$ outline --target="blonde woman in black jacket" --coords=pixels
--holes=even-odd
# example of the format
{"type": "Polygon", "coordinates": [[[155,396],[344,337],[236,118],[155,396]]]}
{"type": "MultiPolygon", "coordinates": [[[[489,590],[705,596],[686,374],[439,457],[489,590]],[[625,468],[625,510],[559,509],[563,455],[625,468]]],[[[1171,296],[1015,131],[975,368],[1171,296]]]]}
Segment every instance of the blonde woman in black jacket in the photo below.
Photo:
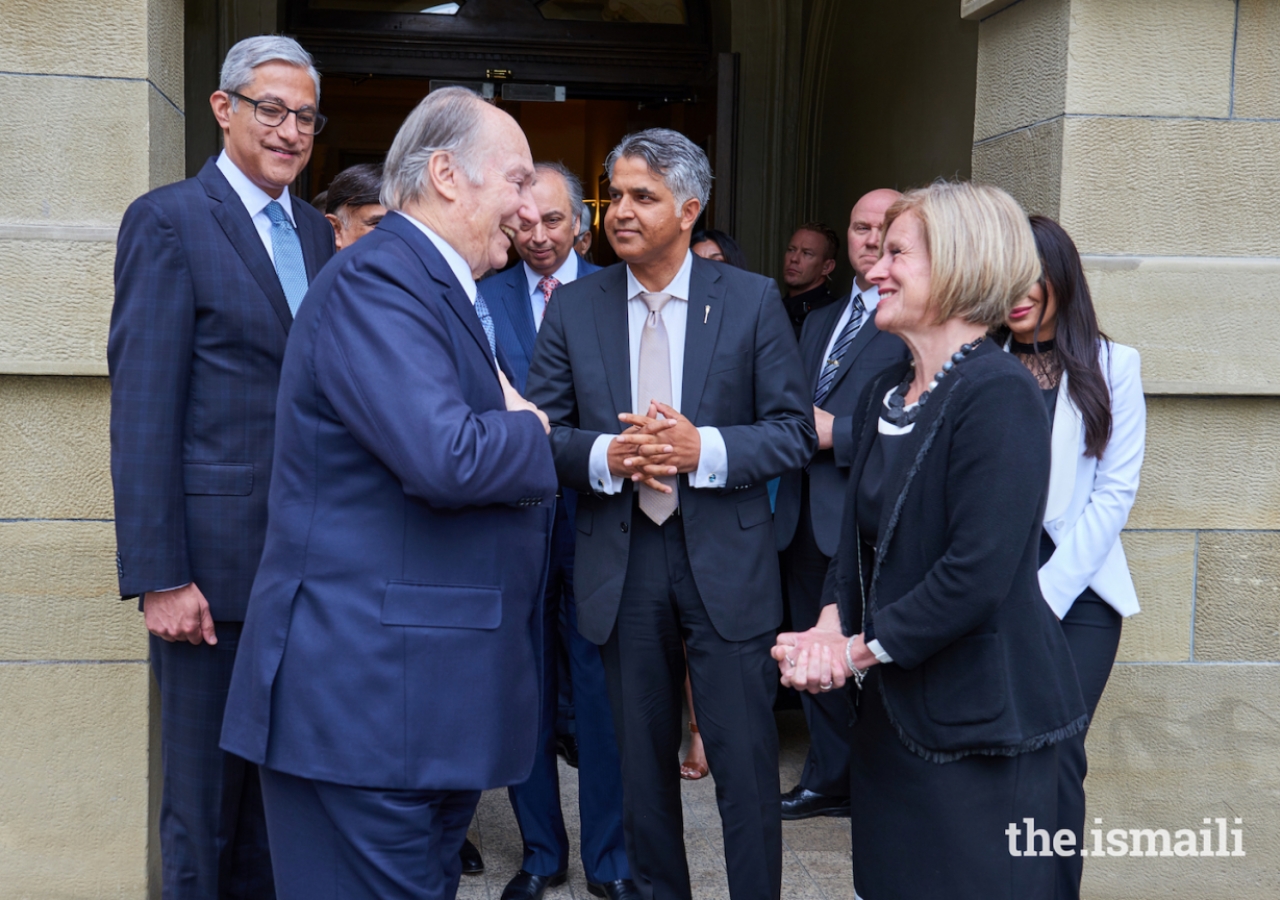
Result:
{"type": "Polygon", "coordinates": [[[985,335],[1036,282],[1040,268],[1030,227],[1018,203],[999,189],[941,182],[907,194],[887,212],[883,257],[868,277],[881,289],[876,326],[903,338],[913,360],[891,367],[872,382],[852,423],[858,448],[851,474],[838,553],[828,578],[822,619],[809,633],[780,635],[773,651],[785,683],[812,692],[848,688],[857,714],[852,736],[851,783],[855,891],[862,900],[933,897],[991,900],[1051,897],[1055,860],[1026,853],[1026,818],[1049,831],[1056,824],[1057,743],[1086,728],[1088,719],[1066,641],[1037,584],[1038,550],[1050,466],[1050,430],[1046,410],[1033,376],[985,335]]]}

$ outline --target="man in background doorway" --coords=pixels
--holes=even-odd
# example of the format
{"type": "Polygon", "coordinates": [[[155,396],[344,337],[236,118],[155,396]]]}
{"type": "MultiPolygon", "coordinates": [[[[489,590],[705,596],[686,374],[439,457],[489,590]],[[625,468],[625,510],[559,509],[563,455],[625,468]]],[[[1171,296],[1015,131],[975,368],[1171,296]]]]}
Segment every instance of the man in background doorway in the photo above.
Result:
{"type": "Polygon", "coordinates": [[[593,236],[592,225],[592,213],[590,208],[585,202],[580,204],[581,214],[580,222],[574,245],[574,251],[589,262],[593,262],[592,249],[593,236]]]}
{"type": "Polygon", "coordinates": [[[319,77],[307,52],[289,37],[261,36],[239,42],[228,51],[211,105],[226,147],[193,178],[149,192],[130,205],[120,226],[115,269],[115,297],[107,351],[111,384],[111,455],[120,592],[125,598],[139,597],[151,637],[150,658],[160,691],[163,783],[159,825],[163,891],[166,900],[273,897],[272,878],[258,767],[218,747],[232,670],[266,533],[268,485],[272,474],[277,390],[287,338],[309,284],[333,254],[333,233],[319,212],[288,193],[306,163],[325,118],[318,113],[319,77]]]}
{"type": "Polygon", "coordinates": [[[784,282],[789,292],[784,301],[798,340],[806,317],[813,311],[831,305],[836,299],[829,288],[829,277],[835,268],[838,249],[838,238],[834,230],[819,222],[809,222],[800,226],[792,236],[784,256],[784,282]]]}
{"type": "MultiPolygon", "coordinates": [[[[807,467],[783,474],[778,491],[775,522],[782,556],[783,574],[794,629],[808,629],[818,622],[825,576],[839,541],[844,499],[854,452],[851,418],[868,381],[885,367],[906,357],[906,347],[898,337],[878,330],[874,321],[879,291],[864,278],[879,258],[884,213],[900,194],[892,190],[876,190],[861,198],[851,212],[847,251],[856,276],[850,296],[814,311],[804,323],[800,347],[813,402],[819,449],[807,467]]],[[[810,735],[810,747],[799,783],[782,797],[783,819],[850,815],[850,713],[846,697],[833,694],[800,693],[810,735]]]]}
{"type": "Polygon", "coordinates": [[[327,189],[324,211],[326,218],[334,230],[337,250],[342,250],[371,231],[387,213],[379,198],[382,178],[381,166],[373,164],[359,164],[345,169],[334,178],[327,189]]]}
{"type": "MultiPolygon", "coordinates": [[[[508,790],[523,839],[523,864],[502,893],[502,900],[539,900],[547,889],[565,882],[570,848],[561,809],[556,755],[557,663],[562,647],[568,654],[576,728],[582,863],[591,894],[616,900],[638,900],[626,856],[623,832],[622,785],[619,756],[599,649],[579,634],[573,586],[576,492],[565,488],[558,493],[550,561],[544,597],[542,690],[538,744],[533,771],[527,781],[508,790]],[[560,629],[562,611],[567,619],[566,628],[560,629]]],[[[523,394],[538,331],[556,289],[599,270],[576,254],[574,245],[581,232],[582,187],[578,177],[560,163],[538,163],[533,195],[541,220],[524,225],[513,242],[521,263],[480,283],[481,290],[489,300],[497,341],[510,365],[516,389],[523,394]]]]}

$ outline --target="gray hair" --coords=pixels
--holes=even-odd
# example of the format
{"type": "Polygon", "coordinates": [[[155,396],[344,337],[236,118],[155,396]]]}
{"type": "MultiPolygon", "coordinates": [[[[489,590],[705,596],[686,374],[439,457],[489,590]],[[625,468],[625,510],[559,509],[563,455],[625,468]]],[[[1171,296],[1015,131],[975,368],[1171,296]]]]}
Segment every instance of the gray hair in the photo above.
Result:
{"type": "Polygon", "coordinates": [[[671,129],[651,128],[625,136],[606,158],[605,168],[611,179],[617,160],[624,158],[638,158],[644,160],[651,171],[659,175],[674,196],[678,214],[684,203],[693,198],[698,199],[703,210],[708,207],[713,177],[709,162],[704,151],[685,136],[671,129]]]}
{"type": "Polygon", "coordinates": [[[422,196],[424,173],[434,155],[441,152],[449,152],[474,186],[484,182],[482,163],[484,151],[483,117],[489,106],[477,94],[467,88],[452,86],[432,91],[412,111],[399,129],[385,160],[381,193],[381,204],[389,210],[399,210],[422,196]]]}
{"type": "Polygon", "coordinates": [[[549,171],[557,174],[564,180],[569,200],[569,208],[573,216],[580,216],[580,211],[585,205],[583,201],[583,186],[577,175],[561,162],[537,162],[534,167],[537,174],[549,171]]]}
{"type": "MultiPolygon", "coordinates": [[[[296,41],[288,37],[277,35],[261,35],[240,40],[227,53],[221,69],[219,89],[224,92],[241,92],[254,81],[254,69],[267,63],[279,61],[305,69],[313,81],[317,107],[320,99],[320,77],[310,54],[296,41]]],[[[232,108],[237,108],[237,98],[231,97],[232,108]]]]}
{"type": "Polygon", "coordinates": [[[593,216],[591,208],[585,202],[581,204],[581,216],[578,233],[575,237],[579,238],[591,231],[592,226],[593,216]]]}

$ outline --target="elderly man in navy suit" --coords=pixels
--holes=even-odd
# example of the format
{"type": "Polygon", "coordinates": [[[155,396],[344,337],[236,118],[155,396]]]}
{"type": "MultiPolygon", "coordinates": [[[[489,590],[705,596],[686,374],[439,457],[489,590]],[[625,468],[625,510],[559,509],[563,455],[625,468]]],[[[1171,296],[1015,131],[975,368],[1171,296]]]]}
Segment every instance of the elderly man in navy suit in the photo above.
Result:
{"type": "MultiPolygon", "coordinates": [[[[590,894],[616,900],[637,898],[625,852],[620,763],[599,649],[578,632],[573,587],[575,491],[563,489],[557,503],[550,567],[544,601],[544,659],[538,755],[529,780],[510,789],[510,796],[525,848],[522,867],[505,888],[500,900],[540,900],[547,888],[565,882],[569,849],[560,802],[556,757],[557,661],[562,643],[568,654],[577,729],[581,855],[590,894]],[[568,621],[563,631],[559,626],[562,611],[568,621]]],[[[511,363],[516,387],[523,392],[537,333],[555,289],[599,270],[573,252],[579,230],[583,187],[576,176],[560,163],[539,163],[533,193],[541,218],[516,234],[515,244],[521,263],[482,282],[481,288],[489,301],[499,346],[511,363]]]]}
{"type": "Polygon", "coordinates": [[[388,214],[374,231],[343,252],[313,283],[291,337],[282,370],[267,538],[233,675],[222,747],[259,764],[278,895],[284,900],[454,897],[460,874],[459,852],[481,790],[526,781],[533,764],[539,721],[542,601],[556,488],[546,417],[514,389],[477,276],[505,260],[512,235],[538,215],[531,194],[534,173],[528,143],[512,118],[461,87],[431,92],[405,120],[386,158],[382,196],[388,214]]]}
{"type": "Polygon", "coordinates": [[[309,204],[292,201],[287,189],[308,161],[313,139],[326,120],[318,112],[319,78],[308,54],[292,39],[264,35],[239,42],[228,52],[211,102],[226,148],[193,178],[149,192],[129,206],[119,232],[108,356],[112,390],[111,453],[121,595],[140,598],[151,640],[151,663],[160,688],[163,783],[160,818],[163,894],[166,899],[272,896],[272,875],[256,767],[218,749],[218,737],[251,586],[263,548],[272,463],[277,387],[287,336],[309,283],[334,253],[333,231],[309,204]]]}

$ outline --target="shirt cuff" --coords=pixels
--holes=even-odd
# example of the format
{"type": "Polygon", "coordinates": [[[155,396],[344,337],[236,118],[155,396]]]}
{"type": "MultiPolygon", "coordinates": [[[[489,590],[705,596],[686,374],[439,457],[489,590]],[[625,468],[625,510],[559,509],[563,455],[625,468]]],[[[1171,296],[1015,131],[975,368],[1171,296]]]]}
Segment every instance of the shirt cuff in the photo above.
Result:
{"type": "Polygon", "coordinates": [[[866,645],[868,650],[870,650],[880,663],[887,664],[894,662],[892,658],[884,649],[877,639],[873,639],[866,645]]]}
{"type": "Polygon", "coordinates": [[[727,449],[719,428],[707,426],[697,428],[701,441],[700,457],[697,470],[693,473],[689,483],[692,488],[721,488],[726,486],[728,478],[727,461],[727,449]]]}
{"type": "Polygon", "coordinates": [[[624,479],[611,473],[608,467],[608,446],[615,436],[608,434],[601,434],[595,440],[592,446],[589,458],[589,482],[595,492],[607,495],[617,494],[622,490],[624,479]]]}

